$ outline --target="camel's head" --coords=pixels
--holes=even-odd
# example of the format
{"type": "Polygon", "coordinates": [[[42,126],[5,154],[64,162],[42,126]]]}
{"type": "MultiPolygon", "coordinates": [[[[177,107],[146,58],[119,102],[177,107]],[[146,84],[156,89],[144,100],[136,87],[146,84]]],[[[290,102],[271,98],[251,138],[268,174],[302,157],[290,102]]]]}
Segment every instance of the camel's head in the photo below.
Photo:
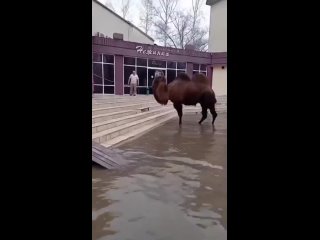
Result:
{"type": "Polygon", "coordinates": [[[157,102],[161,104],[166,105],[167,104],[169,99],[168,94],[168,88],[166,82],[166,78],[163,76],[158,76],[154,79],[153,84],[153,94],[157,102]]]}

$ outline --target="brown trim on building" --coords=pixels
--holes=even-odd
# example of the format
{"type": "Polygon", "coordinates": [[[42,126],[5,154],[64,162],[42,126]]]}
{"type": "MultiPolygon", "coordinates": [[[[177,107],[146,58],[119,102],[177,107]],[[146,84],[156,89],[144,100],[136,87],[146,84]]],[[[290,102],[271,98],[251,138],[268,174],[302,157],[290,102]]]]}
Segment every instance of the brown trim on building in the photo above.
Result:
{"type": "MultiPolygon", "coordinates": [[[[194,57],[210,58],[210,55],[213,53],[207,52],[203,52],[187,49],[181,49],[168,47],[164,47],[153,45],[134,42],[128,41],[117,40],[109,38],[106,38],[94,36],[92,38],[92,44],[95,45],[104,46],[115,47],[130,50],[134,50],[135,54],[136,52],[136,47],[138,46],[142,46],[144,50],[148,50],[148,49],[167,52],[171,55],[180,55],[194,57]]],[[[163,59],[167,59],[169,58],[165,56],[163,59]]]]}
{"type": "Polygon", "coordinates": [[[227,52],[220,52],[218,53],[213,53],[212,60],[212,64],[215,65],[227,65],[227,52]]]}

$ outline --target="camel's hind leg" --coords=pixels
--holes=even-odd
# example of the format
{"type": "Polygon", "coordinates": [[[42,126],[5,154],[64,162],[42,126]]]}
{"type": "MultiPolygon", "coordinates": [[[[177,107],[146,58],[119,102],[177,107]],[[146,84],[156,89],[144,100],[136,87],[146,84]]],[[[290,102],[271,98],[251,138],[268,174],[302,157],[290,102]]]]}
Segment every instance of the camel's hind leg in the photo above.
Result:
{"type": "Polygon", "coordinates": [[[215,120],[217,116],[217,113],[215,109],[215,106],[214,106],[210,108],[210,111],[212,115],[212,125],[214,125],[215,120]]]}
{"type": "Polygon", "coordinates": [[[174,103],[174,107],[176,110],[178,114],[179,118],[179,125],[181,125],[182,121],[182,114],[183,116],[182,111],[182,104],[174,103]]]}
{"type": "Polygon", "coordinates": [[[207,117],[207,107],[203,104],[201,104],[202,108],[202,117],[201,120],[197,123],[201,124],[207,117]]]}

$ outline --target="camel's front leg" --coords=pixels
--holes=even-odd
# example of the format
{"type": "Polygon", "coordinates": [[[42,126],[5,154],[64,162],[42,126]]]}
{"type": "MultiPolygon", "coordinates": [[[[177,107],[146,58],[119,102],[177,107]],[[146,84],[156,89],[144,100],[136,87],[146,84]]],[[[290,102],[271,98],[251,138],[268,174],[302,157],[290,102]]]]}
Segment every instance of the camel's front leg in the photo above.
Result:
{"type": "Polygon", "coordinates": [[[183,124],[182,123],[182,114],[183,116],[182,111],[182,104],[176,103],[174,103],[174,107],[176,110],[178,114],[179,118],[179,125],[183,124]]]}

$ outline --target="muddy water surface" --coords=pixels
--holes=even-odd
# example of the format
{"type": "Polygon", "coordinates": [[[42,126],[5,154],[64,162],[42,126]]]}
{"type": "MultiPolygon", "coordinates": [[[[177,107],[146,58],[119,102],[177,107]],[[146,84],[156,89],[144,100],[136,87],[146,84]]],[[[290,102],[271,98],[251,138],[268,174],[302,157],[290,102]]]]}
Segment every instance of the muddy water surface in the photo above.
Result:
{"type": "Polygon", "coordinates": [[[137,139],[121,146],[116,150],[128,161],[128,165],[123,169],[110,171],[93,166],[93,177],[92,181],[93,191],[92,221],[93,227],[93,240],[161,240],[227,240],[227,139],[226,114],[220,114],[217,119],[215,129],[210,125],[211,118],[206,120],[201,126],[197,125],[200,115],[184,115],[181,129],[178,125],[178,120],[174,119],[137,139]]]}

